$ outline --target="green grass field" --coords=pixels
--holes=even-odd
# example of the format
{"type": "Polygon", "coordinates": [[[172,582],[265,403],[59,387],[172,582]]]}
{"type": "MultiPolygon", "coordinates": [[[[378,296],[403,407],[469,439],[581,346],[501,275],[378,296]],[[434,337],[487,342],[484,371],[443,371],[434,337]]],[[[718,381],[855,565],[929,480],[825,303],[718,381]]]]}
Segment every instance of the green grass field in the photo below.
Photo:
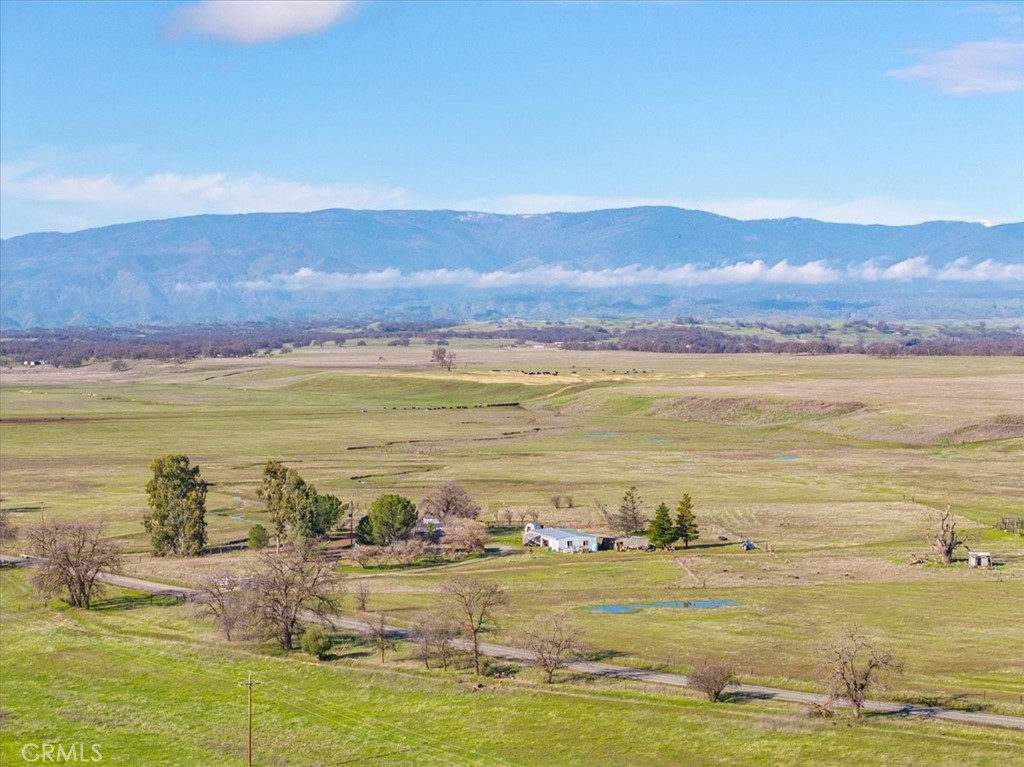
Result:
{"type": "Polygon", "coordinates": [[[1020,736],[1009,732],[875,716],[854,725],[844,714],[833,720],[812,719],[790,706],[751,701],[710,705],[682,692],[667,692],[626,683],[581,679],[548,686],[529,670],[510,680],[478,682],[462,671],[426,671],[404,657],[402,646],[382,667],[370,651],[351,641],[338,645],[333,659],[320,664],[298,655],[279,657],[258,648],[222,642],[182,606],[72,611],[39,603],[26,583],[24,572],[0,571],[3,641],[3,726],[0,730],[0,764],[22,764],[25,744],[52,743],[97,745],[105,765],[243,765],[246,747],[246,692],[240,685],[251,671],[255,678],[254,763],[262,765],[457,765],[676,764],[930,765],[966,761],[981,765],[1009,765],[1019,752],[1020,736]]]}
{"type": "MultiPolygon", "coordinates": [[[[439,479],[461,482],[495,522],[501,509],[538,510],[544,523],[600,529],[595,498],[614,509],[626,488],[636,484],[647,508],[691,494],[703,536],[690,551],[489,557],[452,566],[395,571],[342,568],[345,577],[366,579],[372,606],[400,624],[433,602],[443,577],[461,571],[500,581],[511,594],[500,628],[509,634],[536,613],[566,612],[583,625],[588,642],[621,662],[683,670],[703,656],[734,662],[747,680],[814,689],[817,648],[842,626],[856,624],[898,654],[908,668],[887,695],[1024,714],[1024,644],[1018,616],[1024,613],[1024,540],[992,529],[999,517],[1024,515],[1024,361],[1017,358],[908,358],[668,355],[569,351],[466,341],[452,344],[460,364],[451,374],[430,366],[428,346],[305,349],[268,358],[137,364],[121,374],[99,365],[73,370],[5,370],[0,377],[0,486],[17,526],[45,519],[100,519],[129,548],[128,572],[184,584],[202,574],[238,568],[246,555],[217,555],[194,562],[150,559],[141,523],[150,458],[169,452],[187,453],[212,485],[207,504],[211,544],[244,538],[252,522],[267,520],[255,492],[266,459],[285,460],[319,488],[365,508],[380,493],[397,492],[419,501],[439,479]],[[912,555],[926,554],[936,511],[951,502],[972,548],[990,550],[1001,564],[993,572],[910,564],[912,555]],[[619,615],[593,613],[593,605],[680,599],[731,599],[737,606],[706,611],[645,611],[619,615]],[[747,537],[770,548],[743,554],[735,543],[747,537]],[[553,508],[554,495],[573,497],[573,508],[553,508]]],[[[503,723],[477,739],[468,730],[459,748],[482,748],[482,759],[514,764],[674,762],[692,742],[696,763],[918,764],[941,743],[979,763],[1002,761],[1007,735],[994,733],[989,751],[972,732],[910,722],[875,722],[850,731],[805,719],[795,710],[732,705],[709,707],[684,698],[582,682],[475,694],[455,682],[407,668],[369,673],[358,658],[322,667],[218,643],[177,607],[75,614],[29,604],[16,575],[4,573],[3,631],[3,706],[20,738],[66,723],[53,712],[112,695],[111,744],[145,764],[209,764],[213,747],[194,718],[209,719],[218,736],[225,713],[214,693],[252,664],[335,713],[378,694],[383,720],[416,731],[429,719],[433,738],[474,711],[503,723]],[[160,691],[176,702],[193,666],[207,674],[201,707],[175,703],[167,723],[158,718],[160,691]],[[563,760],[523,732],[568,721],[580,721],[563,760]],[[138,690],[121,686],[117,652],[139,658],[138,690]],[[51,662],[33,676],[32,637],[45,645],[51,662]],[[143,652],[154,652],[176,672],[164,678],[144,664],[143,652]],[[168,739],[172,747],[128,735],[134,726],[168,739]],[[23,708],[9,701],[14,683],[26,689],[23,708]],[[743,741],[767,741],[769,751],[750,753],[743,741]],[[205,757],[173,759],[176,747],[205,757]]],[[[336,736],[312,714],[289,714],[284,702],[273,716],[313,727],[309,761],[283,761],[301,736],[294,726],[270,763],[340,763],[330,748],[351,749],[356,735],[336,736]]],[[[474,763],[469,755],[443,757],[425,747],[378,758],[377,763],[474,763]]],[[[518,536],[506,530],[494,542],[511,545],[518,536]]],[[[378,751],[368,746],[351,757],[365,760],[378,751]]],[[[223,758],[238,759],[238,740],[223,758]]],[[[75,732],[91,732],[87,716],[75,732]]]]}

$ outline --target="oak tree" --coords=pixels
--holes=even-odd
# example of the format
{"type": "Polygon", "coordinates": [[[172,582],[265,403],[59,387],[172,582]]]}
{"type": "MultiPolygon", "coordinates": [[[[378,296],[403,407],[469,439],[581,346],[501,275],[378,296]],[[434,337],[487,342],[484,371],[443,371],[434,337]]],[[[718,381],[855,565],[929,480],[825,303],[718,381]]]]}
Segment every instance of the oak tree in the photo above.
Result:
{"type": "Polygon", "coordinates": [[[494,626],[495,616],[498,608],[507,604],[507,596],[499,584],[460,575],[451,578],[442,585],[442,592],[461,627],[470,640],[474,669],[476,674],[480,675],[480,650],[479,646],[481,634],[494,626]]]}
{"type": "Polygon", "coordinates": [[[560,615],[544,615],[536,618],[520,632],[518,643],[532,655],[537,666],[544,672],[546,682],[551,683],[555,672],[586,652],[587,648],[582,639],[582,630],[575,623],[560,615]]]}
{"type": "Polygon", "coordinates": [[[33,580],[39,591],[48,596],[62,595],[69,605],[89,609],[94,598],[102,593],[103,585],[99,579],[102,573],[119,573],[122,563],[122,551],[119,544],[104,537],[105,527],[101,524],[51,522],[29,528],[26,535],[28,550],[37,560],[37,567],[33,580]]]}
{"type": "Polygon", "coordinates": [[[337,611],[341,596],[341,586],[333,574],[332,563],[326,558],[324,548],[312,541],[300,541],[292,548],[283,552],[267,551],[260,552],[256,571],[252,578],[252,605],[254,617],[267,635],[275,638],[283,650],[291,650],[302,617],[308,613],[324,618],[337,611]]]}
{"type": "Polygon", "coordinates": [[[890,652],[881,649],[868,639],[859,627],[847,627],[837,637],[820,650],[820,663],[831,696],[843,698],[849,701],[855,718],[860,718],[863,705],[871,688],[885,675],[902,673],[903,667],[890,652]]]}

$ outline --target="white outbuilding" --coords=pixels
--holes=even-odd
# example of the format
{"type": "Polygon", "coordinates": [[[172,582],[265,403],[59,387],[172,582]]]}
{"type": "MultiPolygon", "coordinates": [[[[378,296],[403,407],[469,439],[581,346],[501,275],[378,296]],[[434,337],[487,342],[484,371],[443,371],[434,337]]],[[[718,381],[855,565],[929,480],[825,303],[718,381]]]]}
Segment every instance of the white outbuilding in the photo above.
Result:
{"type": "Polygon", "coordinates": [[[540,523],[532,522],[525,526],[523,536],[523,545],[543,547],[555,552],[565,552],[572,553],[597,551],[599,543],[599,536],[573,529],[545,527],[540,523]]]}

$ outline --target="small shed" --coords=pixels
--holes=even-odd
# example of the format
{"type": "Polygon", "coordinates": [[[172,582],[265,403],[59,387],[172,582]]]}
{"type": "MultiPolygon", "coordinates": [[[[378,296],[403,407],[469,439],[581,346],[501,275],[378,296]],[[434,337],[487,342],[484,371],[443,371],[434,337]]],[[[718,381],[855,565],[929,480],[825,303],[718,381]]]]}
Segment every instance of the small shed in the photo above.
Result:
{"type": "Polygon", "coordinates": [[[969,552],[968,561],[968,566],[972,568],[977,567],[986,568],[990,568],[993,566],[992,555],[988,552],[969,552]]]}

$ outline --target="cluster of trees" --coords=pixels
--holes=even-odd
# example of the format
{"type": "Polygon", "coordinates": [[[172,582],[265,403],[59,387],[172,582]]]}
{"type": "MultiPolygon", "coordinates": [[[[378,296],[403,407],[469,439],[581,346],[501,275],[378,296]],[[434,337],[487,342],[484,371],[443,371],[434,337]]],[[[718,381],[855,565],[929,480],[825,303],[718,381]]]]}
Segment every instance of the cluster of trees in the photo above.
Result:
{"type": "Polygon", "coordinates": [[[683,541],[684,547],[688,548],[690,542],[699,539],[699,529],[694,515],[692,501],[689,494],[684,494],[676,506],[674,517],[670,516],[669,507],[664,503],[659,504],[648,526],[648,539],[651,545],[661,548],[668,549],[677,541],[683,541]]]}
{"type": "Polygon", "coordinates": [[[486,525],[478,520],[480,508],[465,489],[456,483],[445,481],[437,484],[431,493],[421,501],[419,507],[406,497],[395,494],[384,494],[375,499],[356,527],[356,543],[360,545],[350,556],[361,565],[389,561],[404,564],[435,556],[439,553],[438,544],[443,543],[445,549],[459,553],[471,553],[483,551],[487,535],[486,525]]]}
{"type": "Polygon", "coordinates": [[[278,460],[268,460],[264,466],[260,485],[257,491],[257,497],[264,502],[271,519],[277,550],[290,532],[303,540],[315,540],[323,537],[335,526],[348,509],[348,505],[333,495],[318,493],[315,487],[304,480],[296,469],[287,468],[278,460]]]}
{"type": "MultiPolygon", "coordinates": [[[[168,454],[153,460],[150,465],[152,476],[146,486],[149,509],[143,517],[143,524],[150,536],[153,553],[159,556],[197,556],[202,554],[207,540],[205,515],[208,484],[201,476],[200,468],[191,464],[189,457],[182,454],[168,454]]],[[[323,537],[336,525],[348,507],[334,495],[318,493],[315,487],[305,482],[296,470],[284,467],[280,462],[271,460],[266,463],[257,493],[270,513],[278,550],[289,533],[302,540],[315,540],[323,537]]],[[[261,524],[250,530],[250,544],[255,548],[261,548],[268,543],[268,534],[261,524]]]]}
{"type": "MultiPolygon", "coordinates": [[[[375,499],[355,530],[356,541],[362,547],[355,559],[362,564],[383,559],[410,563],[437,553],[436,546],[443,539],[446,550],[466,553],[483,551],[487,533],[486,526],[477,520],[481,510],[463,487],[453,482],[440,482],[420,504],[420,509],[408,498],[395,494],[384,494],[375,499]],[[420,524],[420,512],[425,518],[436,519],[438,524],[420,524]]],[[[150,536],[153,553],[159,556],[201,556],[206,543],[205,505],[208,483],[202,479],[200,468],[191,464],[189,457],[182,454],[167,454],[150,462],[152,475],[146,486],[149,508],[143,517],[143,524],[150,536]]],[[[310,542],[322,540],[348,517],[349,505],[333,495],[318,492],[315,486],[305,481],[298,471],[272,459],[265,463],[257,493],[270,516],[271,531],[258,524],[249,529],[248,543],[252,549],[263,549],[273,537],[278,553],[287,540],[310,542]]]]}
{"type": "Polygon", "coordinates": [[[625,535],[645,533],[651,545],[661,548],[668,548],[677,541],[683,541],[685,547],[699,538],[699,529],[693,509],[693,503],[689,494],[684,494],[678,503],[673,516],[668,506],[663,502],[655,509],[654,517],[649,520],[642,506],[642,499],[636,486],[631,486],[625,493],[617,509],[612,511],[599,501],[595,501],[596,508],[610,528],[625,535]]]}

